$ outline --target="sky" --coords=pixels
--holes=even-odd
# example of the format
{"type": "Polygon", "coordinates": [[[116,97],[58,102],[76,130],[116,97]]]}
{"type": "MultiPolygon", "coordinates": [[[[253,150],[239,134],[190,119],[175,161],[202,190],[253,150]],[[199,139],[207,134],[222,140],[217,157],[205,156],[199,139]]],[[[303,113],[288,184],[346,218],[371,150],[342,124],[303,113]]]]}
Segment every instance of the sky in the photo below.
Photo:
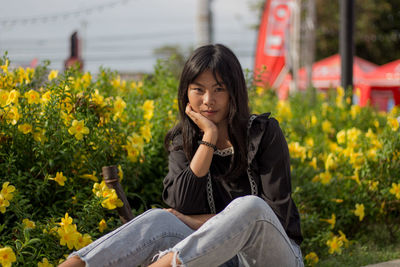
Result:
{"type": "MultiPolygon", "coordinates": [[[[85,62],[85,70],[95,73],[101,66],[122,72],[151,72],[156,61],[153,49],[166,45],[178,45],[185,51],[196,45],[196,14],[197,0],[51,0],[22,0],[8,1],[4,0],[0,12],[0,55],[7,51],[10,59],[16,65],[28,66],[36,58],[39,62],[49,58],[51,62],[50,68],[62,70],[64,61],[69,55],[69,37],[76,30],[82,40],[82,56],[85,62]]],[[[250,9],[250,4],[256,0],[213,0],[212,4],[214,35],[214,43],[224,43],[235,52],[244,68],[252,69],[254,53],[256,45],[257,33],[251,26],[259,22],[258,14],[250,9]]]]}

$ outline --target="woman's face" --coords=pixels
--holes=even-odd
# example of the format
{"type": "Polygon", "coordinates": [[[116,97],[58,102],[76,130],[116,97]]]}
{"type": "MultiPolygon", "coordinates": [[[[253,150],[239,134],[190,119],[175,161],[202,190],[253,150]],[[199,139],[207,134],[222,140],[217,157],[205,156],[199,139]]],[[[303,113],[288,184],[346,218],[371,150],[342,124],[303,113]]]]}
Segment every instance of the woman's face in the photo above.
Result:
{"type": "Polygon", "coordinates": [[[195,112],[199,113],[213,122],[218,126],[222,123],[227,123],[227,118],[229,111],[229,93],[226,86],[222,81],[217,74],[217,78],[220,82],[216,81],[211,71],[207,70],[199,75],[189,86],[188,91],[188,99],[190,104],[195,112]]]}

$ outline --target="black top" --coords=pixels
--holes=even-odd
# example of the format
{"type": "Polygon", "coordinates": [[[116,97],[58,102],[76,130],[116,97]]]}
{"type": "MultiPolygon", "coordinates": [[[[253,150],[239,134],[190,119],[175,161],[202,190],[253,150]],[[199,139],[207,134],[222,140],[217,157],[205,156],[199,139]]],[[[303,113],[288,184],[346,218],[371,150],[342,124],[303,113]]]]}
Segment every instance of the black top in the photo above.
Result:
{"type": "MultiPolygon", "coordinates": [[[[249,170],[233,181],[228,182],[218,178],[220,174],[227,173],[232,156],[226,156],[214,155],[210,168],[210,172],[212,179],[212,189],[216,213],[220,212],[234,199],[238,197],[251,194],[251,189],[249,178],[254,180],[258,189],[257,195],[267,202],[276,214],[289,237],[299,245],[303,239],[301,234],[299,213],[291,197],[291,178],[288,146],[277,121],[273,118],[269,118],[269,114],[263,114],[255,117],[249,127],[248,162],[249,170]]],[[[190,168],[188,160],[182,148],[182,135],[177,135],[172,142],[172,148],[169,154],[169,171],[164,181],[163,199],[167,205],[185,214],[204,214],[211,213],[207,196],[207,175],[203,177],[197,177],[190,168]]]]}

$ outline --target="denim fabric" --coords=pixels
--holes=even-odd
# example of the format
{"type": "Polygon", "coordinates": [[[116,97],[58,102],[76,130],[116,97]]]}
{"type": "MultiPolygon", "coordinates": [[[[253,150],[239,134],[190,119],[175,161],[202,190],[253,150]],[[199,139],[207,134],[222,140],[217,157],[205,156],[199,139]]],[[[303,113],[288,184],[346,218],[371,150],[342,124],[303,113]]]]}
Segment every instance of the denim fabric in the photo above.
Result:
{"type": "Polygon", "coordinates": [[[221,212],[209,220],[195,232],[166,210],[157,209],[149,210],[131,221],[102,237],[86,247],[72,254],[77,255],[86,262],[86,266],[133,266],[148,265],[153,259],[172,251],[181,262],[183,266],[222,266],[226,267],[237,266],[304,266],[299,246],[289,239],[275,214],[265,201],[255,196],[246,196],[235,199],[221,212]]]}

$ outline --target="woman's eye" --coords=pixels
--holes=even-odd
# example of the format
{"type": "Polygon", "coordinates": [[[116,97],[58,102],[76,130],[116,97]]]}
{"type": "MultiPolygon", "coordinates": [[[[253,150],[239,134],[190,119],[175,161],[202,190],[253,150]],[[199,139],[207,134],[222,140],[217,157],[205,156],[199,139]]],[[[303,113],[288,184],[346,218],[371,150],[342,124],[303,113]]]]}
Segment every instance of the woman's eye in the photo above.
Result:
{"type": "Polygon", "coordinates": [[[221,87],[219,87],[215,89],[217,92],[220,92],[225,90],[225,88],[221,87]]]}

